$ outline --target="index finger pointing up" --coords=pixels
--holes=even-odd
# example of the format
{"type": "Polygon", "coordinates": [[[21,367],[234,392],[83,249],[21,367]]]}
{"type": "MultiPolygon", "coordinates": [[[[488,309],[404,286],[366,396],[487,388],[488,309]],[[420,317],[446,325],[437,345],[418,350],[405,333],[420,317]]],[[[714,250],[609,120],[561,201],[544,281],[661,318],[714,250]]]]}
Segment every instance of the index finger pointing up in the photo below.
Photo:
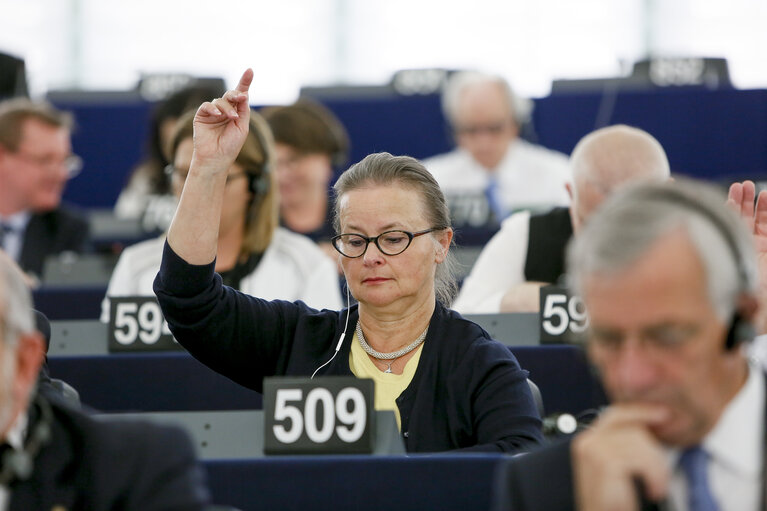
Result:
{"type": "Polygon", "coordinates": [[[237,92],[247,93],[248,91],[254,76],[254,72],[251,68],[247,68],[244,72],[236,88],[237,92]]]}

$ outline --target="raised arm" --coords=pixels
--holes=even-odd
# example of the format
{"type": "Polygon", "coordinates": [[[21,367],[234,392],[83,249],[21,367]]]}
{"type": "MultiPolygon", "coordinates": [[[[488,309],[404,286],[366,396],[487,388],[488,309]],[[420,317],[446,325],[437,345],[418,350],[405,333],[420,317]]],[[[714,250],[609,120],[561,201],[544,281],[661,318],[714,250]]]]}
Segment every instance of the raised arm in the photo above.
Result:
{"type": "Polygon", "coordinates": [[[733,183],[729,190],[727,204],[743,219],[753,236],[757,257],[759,280],[759,298],[761,307],[758,315],[754,320],[759,334],[767,334],[767,191],[762,190],[757,197],[755,190],[755,184],[751,181],[733,183]]]}
{"type": "Polygon", "coordinates": [[[250,111],[248,99],[248,90],[253,78],[253,70],[247,69],[243,74],[236,88],[225,93],[223,97],[201,104],[194,118],[194,151],[190,168],[179,203],[168,233],[168,243],[179,256],[190,264],[200,265],[210,263],[216,256],[218,232],[226,178],[228,170],[235,160],[246,138],[248,132],[250,111]]]}

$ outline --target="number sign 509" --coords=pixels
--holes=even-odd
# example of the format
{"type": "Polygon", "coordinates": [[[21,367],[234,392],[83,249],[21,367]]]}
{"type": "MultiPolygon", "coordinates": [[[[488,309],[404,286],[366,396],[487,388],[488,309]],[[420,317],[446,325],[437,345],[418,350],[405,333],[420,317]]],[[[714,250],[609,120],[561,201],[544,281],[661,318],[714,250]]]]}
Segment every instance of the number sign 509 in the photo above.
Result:
{"type": "Polygon", "coordinates": [[[335,433],[342,442],[351,443],[358,441],[365,430],[368,414],[364,397],[359,388],[347,387],[340,390],[335,398],[327,388],[315,387],[308,392],[303,400],[303,390],[296,388],[287,388],[277,389],[275,401],[274,420],[279,421],[290,420],[289,428],[282,424],[275,424],[272,431],[279,442],[290,444],[297,442],[304,431],[310,441],[319,444],[327,442],[335,433]],[[301,403],[303,401],[303,411],[291,402],[301,403]],[[321,424],[317,423],[321,416],[321,424]],[[336,426],[336,418],[340,424],[336,426]]]}

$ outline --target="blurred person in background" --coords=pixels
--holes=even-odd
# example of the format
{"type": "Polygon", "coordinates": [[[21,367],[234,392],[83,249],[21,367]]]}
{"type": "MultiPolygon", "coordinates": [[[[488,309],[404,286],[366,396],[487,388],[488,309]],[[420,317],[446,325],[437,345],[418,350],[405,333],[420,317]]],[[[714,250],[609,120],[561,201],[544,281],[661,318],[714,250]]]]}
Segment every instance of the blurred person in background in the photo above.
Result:
{"type": "MultiPolygon", "coordinates": [[[[250,119],[250,131],[237,157],[228,172],[223,209],[218,229],[218,248],[215,269],[221,276],[225,284],[249,294],[267,299],[300,300],[315,308],[338,308],[342,304],[339,283],[334,263],[308,238],[278,226],[278,194],[273,170],[273,144],[268,125],[254,112],[250,119]]],[[[102,321],[109,321],[109,296],[153,296],[152,283],[159,270],[165,235],[126,248],[122,253],[111,277],[102,309],[102,321]]],[[[194,112],[190,111],[179,119],[169,145],[173,187],[175,196],[181,195],[193,158],[193,124],[194,112]]]]}
{"type": "Polygon", "coordinates": [[[570,238],[580,230],[589,217],[609,195],[627,184],[648,181],[661,182],[670,179],[670,166],[664,150],[658,141],[645,131],[624,125],[616,125],[597,130],[582,138],[573,151],[569,163],[572,179],[566,186],[571,202],[569,208],[559,207],[545,213],[532,215],[527,211],[517,212],[502,222],[501,228],[486,245],[465,281],[453,305],[456,310],[462,313],[534,312],[539,310],[540,287],[551,284],[561,284],[565,269],[565,249],[570,238]]]}
{"type": "Polygon", "coordinates": [[[517,97],[505,79],[501,76],[471,71],[452,74],[442,94],[442,108],[458,147],[450,152],[425,159],[423,163],[437,180],[448,198],[455,227],[468,226],[472,227],[495,226],[513,211],[521,209],[546,209],[569,204],[565,186],[569,176],[566,155],[535,145],[520,138],[521,126],[530,119],[530,104],[517,97]]]}
{"type": "Polygon", "coordinates": [[[150,123],[146,159],[135,168],[129,177],[127,184],[120,194],[115,205],[114,212],[117,217],[144,219],[144,228],[149,231],[157,229],[164,231],[168,226],[176,204],[176,198],[173,193],[170,180],[165,170],[169,162],[166,155],[168,145],[178,119],[189,110],[195,110],[200,103],[222,95],[226,90],[211,84],[199,84],[185,87],[175,92],[157,105],[153,111],[150,123]]]}
{"type": "Polygon", "coordinates": [[[82,167],[82,160],[72,153],[71,136],[74,121],[70,114],[63,112],[44,102],[34,102],[24,98],[16,98],[0,103],[0,245],[23,270],[34,277],[40,278],[46,257],[68,251],[79,253],[86,250],[89,237],[88,221],[74,209],[62,205],[62,195],[68,181],[79,173],[82,167]]]}
{"type": "Polygon", "coordinates": [[[348,159],[349,139],[346,130],[338,118],[321,104],[308,99],[301,99],[290,106],[264,108],[261,112],[271,128],[275,140],[276,158],[276,175],[280,193],[280,220],[282,225],[292,231],[303,234],[317,242],[335,260],[337,256],[329,241],[335,234],[332,224],[332,205],[330,199],[330,185],[333,179],[334,171],[342,167],[348,159]]]}

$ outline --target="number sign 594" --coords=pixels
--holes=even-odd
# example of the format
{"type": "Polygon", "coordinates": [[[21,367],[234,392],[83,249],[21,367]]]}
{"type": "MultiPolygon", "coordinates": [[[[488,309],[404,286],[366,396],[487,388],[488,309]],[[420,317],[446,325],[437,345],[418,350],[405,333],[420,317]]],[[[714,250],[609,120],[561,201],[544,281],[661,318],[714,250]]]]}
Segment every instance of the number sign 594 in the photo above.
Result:
{"type": "Polygon", "coordinates": [[[173,338],[155,297],[146,297],[133,296],[129,297],[110,297],[109,351],[137,351],[179,349],[178,345],[173,338]]]}

